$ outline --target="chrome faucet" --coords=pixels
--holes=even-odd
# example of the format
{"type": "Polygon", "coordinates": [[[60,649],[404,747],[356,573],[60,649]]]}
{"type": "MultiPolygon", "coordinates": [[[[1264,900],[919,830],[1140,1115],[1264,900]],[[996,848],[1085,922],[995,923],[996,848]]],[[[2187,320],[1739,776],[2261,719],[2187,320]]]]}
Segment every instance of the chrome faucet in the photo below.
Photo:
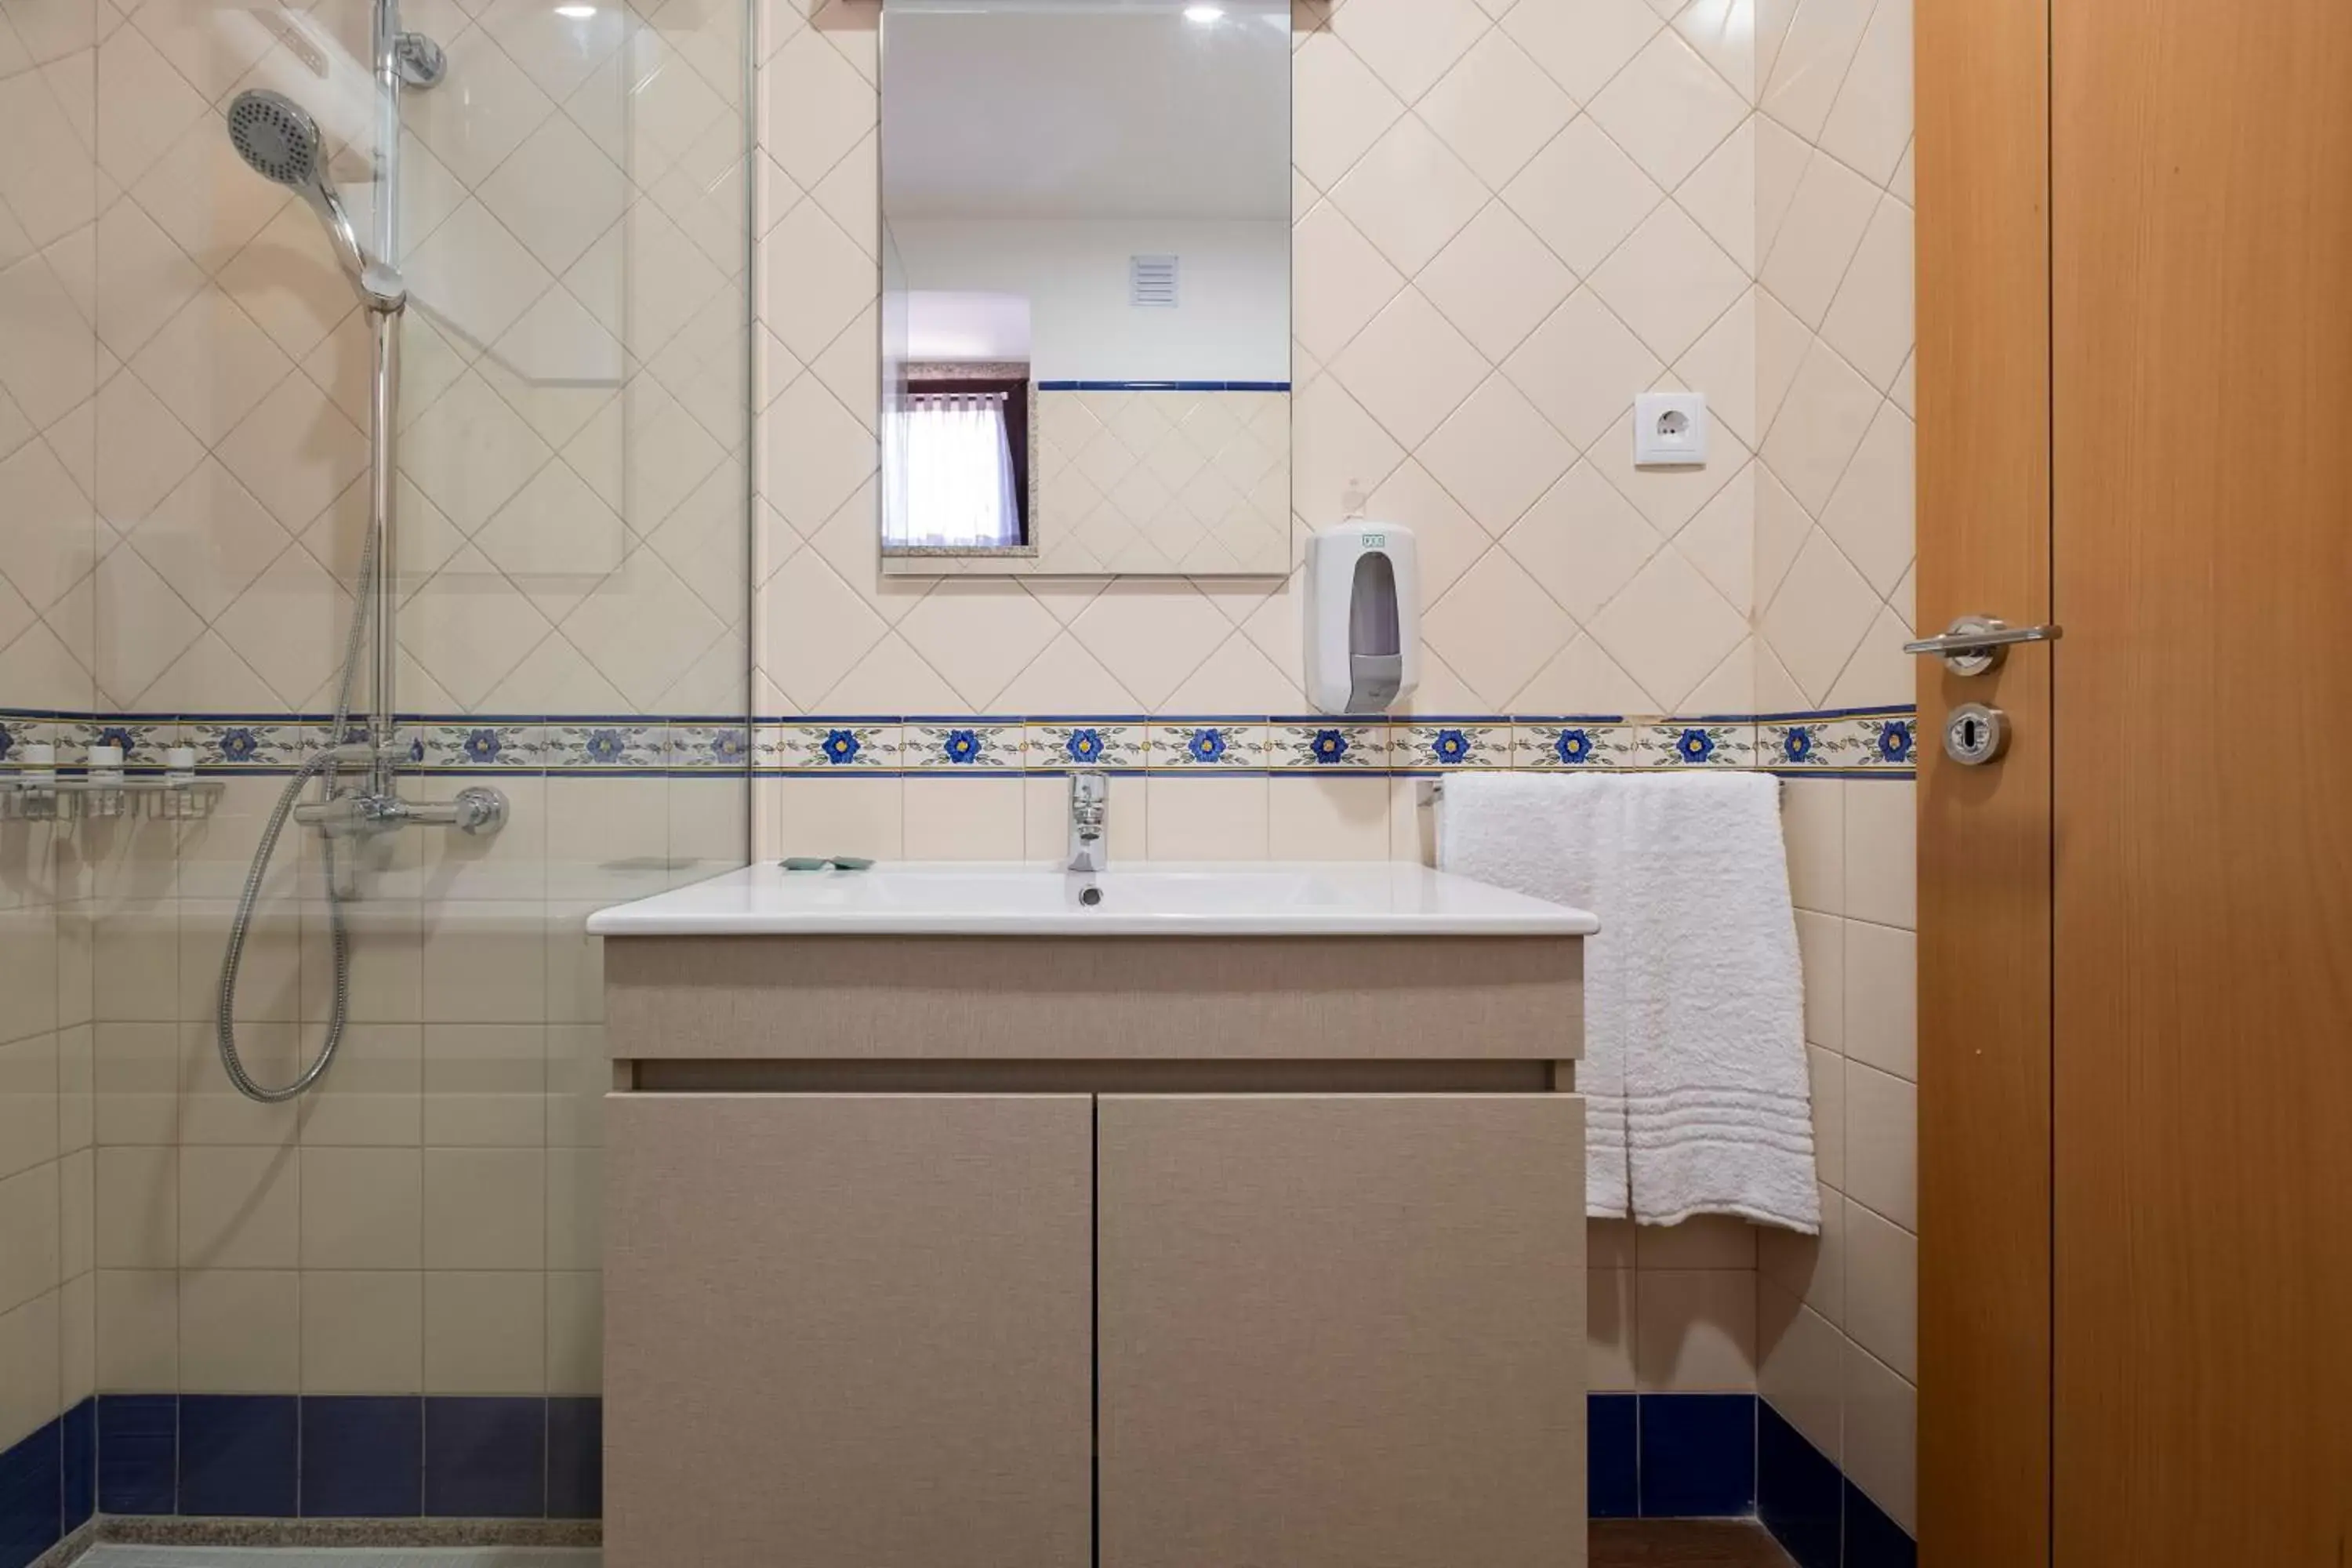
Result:
{"type": "Polygon", "coordinates": [[[1070,856],[1066,870],[1075,873],[1097,873],[1106,869],[1109,779],[1099,770],[1080,770],[1070,774],[1070,856]]]}

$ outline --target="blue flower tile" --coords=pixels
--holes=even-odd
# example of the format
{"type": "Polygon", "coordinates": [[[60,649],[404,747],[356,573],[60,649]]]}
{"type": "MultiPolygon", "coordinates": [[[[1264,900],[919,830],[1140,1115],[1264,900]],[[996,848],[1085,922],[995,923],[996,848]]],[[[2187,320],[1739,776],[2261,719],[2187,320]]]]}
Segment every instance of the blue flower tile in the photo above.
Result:
{"type": "Polygon", "coordinates": [[[119,746],[123,751],[127,765],[133,767],[163,767],[166,750],[179,743],[180,726],[177,721],[129,721],[103,720],[88,731],[88,742],[119,746]]]}
{"type": "Polygon", "coordinates": [[[1916,752],[1920,738],[1917,719],[1909,713],[1897,716],[1876,716],[1846,721],[1844,727],[1853,737],[1853,753],[1844,765],[1868,768],[1913,769],[1917,765],[1916,752]]]}
{"type": "Polygon", "coordinates": [[[1389,766],[1388,731],[1385,723],[1334,719],[1316,722],[1274,724],[1268,733],[1268,765],[1278,770],[1303,772],[1383,771],[1389,766]]]}
{"type": "Polygon", "coordinates": [[[1628,725],[1601,721],[1575,720],[1516,719],[1513,723],[1513,768],[1529,771],[1623,768],[1633,765],[1636,752],[1635,731],[1628,725]]]}
{"type": "Polygon", "coordinates": [[[1655,768],[1748,768],[1756,764],[1755,728],[1751,724],[1693,721],[1646,724],[1638,731],[1636,765],[1655,768]]]}
{"type": "Polygon", "coordinates": [[[30,743],[56,743],[57,724],[51,721],[10,715],[0,719],[0,768],[22,763],[22,747],[30,743]]]}
{"type": "Polygon", "coordinates": [[[174,1395],[102,1394],[98,1398],[98,1507],[101,1512],[130,1515],[173,1514],[177,1510],[178,1398],[174,1395]]]}
{"type": "Polygon", "coordinates": [[[1910,1535],[1851,1481],[1844,1482],[1844,1568],[1916,1568],[1917,1548],[1910,1535]]]}
{"type": "Polygon", "coordinates": [[[56,1544],[64,1532],[61,1516],[61,1420],[52,1420],[0,1454],[0,1568],[23,1568],[56,1544]]]}
{"type": "Polygon", "coordinates": [[[1031,772],[1058,773],[1079,768],[1140,770],[1147,763],[1147,731],[1142,725],[1075,718],[1069,721],[1030,724],[1024,730],[1024,765],[1031,772]]]}
{"type": "Polygon", "coordinates": [[[822,774],[853,774],[863,772],[893,771],[900,766],[901,729],[897,723],[861,720],[838,720],[781,727],[774,738],[775,754],[760,758],[761,766],[822,774]]]}
{"type": "Polygon", "coordinates": [[[597,1519],[602,1515],[603,1419],[601,1399],[580,1397],[557,1397],[548,1400],[547,1431],[548,1517],[558,1519],[597,1519]]]}
{"type": "Polygon", "coordinates": [[[95,1397],[86,1397],[62,1417],[62,1468],[63,1527],[68,1533],[93,1516],[96,1510],[97,1419],[95,1397]]]}
{"type": "Polygon", "coordinates": [[[1150,731],[1149,765],[1155,770],[1198,771],[1264,770],[1267,765],[1267,726],[1257,721],[1202,721],[1190,724],[1155,724],[1150,731]]]}
{"type": "Polygon", "coordinates": [[[500,722],[434,725],[421,730],[424,765],[436,768],[493,771],[535,771],[544,764],[543,733],[537,725],[500,722]]]}
{"type": "Polygon", "coordinates": [[[902,763],[907,770],[948,773],[1011,772],[1023,766],[1024,733],[1021,725],[948,721],[916,721],[905,726],[902,743],[902,763]]]}
{"type": "Polygon", "coordinates": [[[545,1516],[547,1405],[543,1399],[518,1397],[428,1397],[425,1403],[425,1427],[424,1506],[427,1517],[487,1518],[538,1518],[545,1516]]]}
{"type": "Polygon", "coordinates": [[[1830,768],[1853,765],[1852,742],[1843,727],[1832,722],[1769,722],[1758,726],[1757,765],[1775,769],[1801,769],[1830,768]]]}
{"type": "Polygon", "coordinates": [[[1637,1397],[1631,1394],[1597,1394],[1588,1395],[1588,1515],[1592,1518],[1632,1518],[1639,1515],[1637,1397]]]}
{"type": "Polygon", "coordinates": [[[1756,1396],[1747,1394],[1663,1394],[1640,1396],[1641,1515],[1646,1518],[1739,1517],[1753,1512],[1756,1491],[1756,1396]]]}
{"type": "Polygon", "coordinates": [[[667,728],[666,758],[669,769],[686,771],[741,772],[751,764],[751,736],[748,727],[740,724],[672,724],[667,728]]]}
{"type": "Polygon", "coordinates": [[[1759,1400],[1757,1503],[1759,1518],[1801,1568],[1842,1568],[1842,1476],[1836,1467],[1767,1403],[1759,1400]]]}
{"type": "Polygon", "coordinates": [[[180,741],[195,751],[199,767],[282,769],[297,766],[308,744],[304,728],[297,723],[259,721],[227,720],[192,722],[184,728],[180,741]]]}
{"type": "Polygon", "coordinates": [[[1464,721],[1439,720],[1391,726],[1391,766],[1408,769],[1458,768],[1507,769],[1513,765],[1514,735],[1511,724],[1484,724],[1464,721]]]}
{"type": "Polygon", "coordinates": [[[550,725],[543,732],[541,754],[546,767],[572,772],[658,769],[663,766],[667,742],[664,725],[626,721],[591,721],[550,725]]]}
{"type": "Polygon", "coordinates": [[[191,1516],[292,1518],[298,1510],[299,1407],[293,1395],[188,1395],[180,1397],[179,1513],[191,1516]]]}
{"type": "Polygon", "coordinates": [[[364,1518],[415,1517],[423,1513],[424,1400],[412,1396],[310,1396],[301,1401],[301,1514],[310,1518],[364,1518]]]}

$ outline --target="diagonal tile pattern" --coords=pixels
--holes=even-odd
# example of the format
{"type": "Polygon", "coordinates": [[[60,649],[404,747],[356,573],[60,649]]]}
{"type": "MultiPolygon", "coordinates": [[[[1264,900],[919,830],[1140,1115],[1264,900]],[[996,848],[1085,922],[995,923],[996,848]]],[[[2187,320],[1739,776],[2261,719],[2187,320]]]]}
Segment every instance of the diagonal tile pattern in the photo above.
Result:
{"type": "MultiPolygon", "coordinates": [[[[1776,255],[1759,222],[1759,174],[1769,136],[1801,149],[1778,211],[1797,197],[1837,97],[1800,113],[1820,72],[1851,64],[1870,18],[1759,40],[1751,0],[1342,0],[1299,11],[1295,56],[1295,513],[1308,527],[1361,507],[1412,522],[1424,536],[1428,701],[1502,710],[1537,701],[1550,709],[1749,698],[1733,688],[1779,661],[1750,649],[1750,620],[1806,543],[1801,530],[1766,584],[1757,558],[1756,506],[1767,489],[1816,528],[1852,457],[1907,353],[1892,265],[1906,229],[1871,196],[1842,235],[1792,237],[1780,261],[1796,301],[1759,291],[1756,273],[1776,255]],[[1720,402],[1717,460],[1697,475],[1635,470],[1624,447],[1632,394],[1658,384],[1702,386],[1720,402]],[[1832,320],[1869,373],[1811,365],[1817,331],[1832,320]],[[1874,239],[1868,289],[1837,310],[1844,268],[1874,239]],[[1795,125],[1768,121],[1758,101],[1777,84],[1795,125]],[[1778,457],[1792,472],[1767,488],[1743,471],[1778,457]],[[1779,446],[1752,459],[1785,404],[1793,411],[1779,446]],[[1768,311],[1778,384],[1765,396],[1768,311]]],[[[847,4],[768,12],[756,228],[761,235],[760,310],[783,391],[761,417],[755,484],[766,502],[758,615],[810,663],[770,668],[754,683],[809,712],[874,694],[857,659],[816,653],[808,628],[831,624],[862,649],[932,589],[918,579],[880,584],[870,556],[872,449],[859,407],[872,394],[805,371],[869,334],[877,277],[809,210],[814,192],[860,183],[870,165],[874,7],[847,4]],[[814,561],[799,541],[832,541],[814,561]]],[[[1029,578],[1021,590],[1066,626],[1002,684],[1034,711],[1059,690],[1141,711],[1179,689],[1213,710],[1222,671],[1233,672],[1229,703],[1261,707],[1259,664],[1217,658],[1222,642],[1244,636],[1295,681],[1293,585],[1252,590],[1258,609],[1238,620],[1192,613],[1231,589],[1172,578],[1122,582],[1068,616],[1073,584],[1029,578]]],[[[1899,444],[1888,429],[1838,512],[1844,536],[1874,542],[1864,585],[1886,575],[1897,528],[1879,515],[1899,484],[1899,444]]],[[[1113,507],[1120,475],[1077,419],[1049,420],[1047,467],[1077,506],[1113,507]]],[[[972,680],[931,638],[892,643],[894,660],[928,659],[925,689],[959,690],[972,680]]],[[[1891,110],[1884,84],[1855,85],[1854,145],[1882,146],[1891,110]]],[[[990,611],[979,604],[947,622],[982,637],[990,611]]],[[[1029,619],[1022,601],[1004,600],[1007,629],[1029,619]]]]}
{"type": "MultiPolygon", "coordinates": [[[[57,624],[0,617],[0,704],[247,707],[265,689],[288,704],[312,700],[337,648],[364,499],[369,336],[310,216],[237,163],[217,113],[243,88],[272,86],[310,104],[338,148],[369,134],[363,5],[19,0],[0,9],[0,495],[12,522],[0,555],[1,601],[57,624]],[[224,699],[210,702],[174,662],[197,645],[224,699]],[[59,43],[51,12],[88,11],[79,48],[59,43]],[[59,647],[87,676],[60,675],[59,647]],[[77,171],[62,148],[92,149],[77,171]]],[[[418,611],[401,628],[418,691],[473,703],[529,662],[536,711],[654,704],[696,681],[705,705],[740,709],[744,677],[714,693],[702,664],[744,631],[740,477],[751,455],[740,341],[749,316],[741,16],[698,0],[558,9],[530,0],[449,0],[411,12],[447,49],[449,79],[405,100],[404,259],[414,306],[404,326],[403,574],[418,611]],[[711,546],[709,508],[684,515],[732,463],[734,564],[711,546]]],[[[872,106],[872,88],[838,50],[825,50],[809,79],[872,106]]],[[[364,231],[374,203],[364,153],[343,151],[333,165],[364,231]]],[[[805,205],[849,258],[861,253],[814,200],[805,205]]],[[[822,331],[829,342],[866,303],[862,290],[822,331]]]]}

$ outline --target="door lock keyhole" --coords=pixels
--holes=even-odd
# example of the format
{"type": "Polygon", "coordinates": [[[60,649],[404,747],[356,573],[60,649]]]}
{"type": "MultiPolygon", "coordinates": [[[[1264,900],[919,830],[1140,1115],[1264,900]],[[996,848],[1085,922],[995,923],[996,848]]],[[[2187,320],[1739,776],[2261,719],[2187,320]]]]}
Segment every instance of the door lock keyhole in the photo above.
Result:
{"type": "Polygon", "coordinates": [[[1966,703],[1952,710],[1944,728],[1944,750],[1954,763],[1968,766],[1980,766],[1996,760],[2006,748],[2009,726],[2003,711],[1981,703],[1966,703]]]}

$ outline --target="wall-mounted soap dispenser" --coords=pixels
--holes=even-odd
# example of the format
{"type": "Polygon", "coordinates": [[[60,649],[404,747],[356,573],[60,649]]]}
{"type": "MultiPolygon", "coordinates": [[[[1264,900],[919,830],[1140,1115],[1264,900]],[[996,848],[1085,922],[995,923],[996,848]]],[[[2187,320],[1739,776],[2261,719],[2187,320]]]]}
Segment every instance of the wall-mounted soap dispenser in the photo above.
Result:
{"type": "Polygon", "coordinates": [[[1318,711],[1350,714],[1384,713],[1413,691],[1418,682],[1420,594],[1415,541],[1411,529],[1357,519],[1317,531],[1307,542],[1305,568],[1305,668],[1307,694],[1318,711]]]}

